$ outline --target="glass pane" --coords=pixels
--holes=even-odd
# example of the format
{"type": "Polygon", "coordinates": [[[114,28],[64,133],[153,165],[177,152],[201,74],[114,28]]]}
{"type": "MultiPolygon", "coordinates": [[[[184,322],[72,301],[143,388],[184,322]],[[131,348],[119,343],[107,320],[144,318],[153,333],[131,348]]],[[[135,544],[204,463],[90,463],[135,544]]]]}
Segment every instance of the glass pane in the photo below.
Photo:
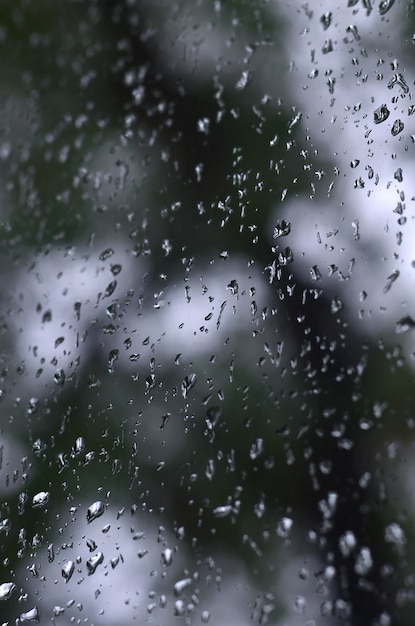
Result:
{"type": "Polygon", "coordinates": [[[111,626],[115,623],[311,626],[321,625],[386,626],[411,624],[415,594],[413,477],[414,383],[414,212],[413,165],[414,5],[410,1],[272,2],[265,0],[104,0],[5,0],[0,28],[2,111],[0,126],[0,239],[2,260],[0,401],[0,613],[3,625],[30,623],[111,626]]]}

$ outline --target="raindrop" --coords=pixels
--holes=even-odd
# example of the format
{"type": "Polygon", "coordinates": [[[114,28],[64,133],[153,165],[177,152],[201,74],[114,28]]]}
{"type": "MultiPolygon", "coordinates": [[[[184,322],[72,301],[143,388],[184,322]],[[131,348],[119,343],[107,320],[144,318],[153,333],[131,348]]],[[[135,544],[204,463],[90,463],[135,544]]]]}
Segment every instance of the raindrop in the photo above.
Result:
{"type": "Polygon", "coordinates": [[[11,596],[15,590],[16,586],[14,583],[10,582],[2,583],[0,586],[0,601],[8,600],[11,596]]]}
{"type": "Polygon", "coordinates": [[[87,522],[89,523],[101,516],[104,512],[105,508],[103,502],[101,501],[96,501],[88,507],[88,509],[86,515],[87,522]]]}
{"type": "Polygon", "coordinates": [[[39,402],[38,398],[35,397],[31,397],[28,403],[27,412],[30,415],[35,414],[38,410],[39,406],[39,402]]]}
{"type": "Polygon", "coordinates": [[[168,412],[162,416],[162,422],[160,426],[160,430],[164,430],[165,427],[171,416],[171,414],[172,413],[168,412]]]}
{"type": "Polygon", "coordinates": [[[398,545],[402,545],[406,543],[406,540],[404,532],[400,526],[396,523],[391,523],[386,527],[385,532],[385,542],[392,543],[398,545]]]}
{"type": "Polygon", "coordinates": [[[310,274],[312,281],[317,281],[321,279],[321,273],[317,265],[313,265],[310,270],[310,274]]]}
{"type": "Polygon", "coordinates": [[[187,375],[184,379],[181,384],[181,391],[184,399],[187,397],[188,393],[194,386],[196,384],[197,378],[196,374],[192,373],[192,374],[187,375]]]}
{"type": "Polygon", "coordinates": [[[111,248],[107,248],[100,254],[99,258],[101,261],[105,261],[106,259],[110,257],[114,254],[114,250],[111,248]]]}
{"type": "Polygon", "coordinates": [[[330,27],[332,19],[332,13],[330,12],[326,12],[321,16],[320,21],[322,23],[324,30],[326,30],[330,27]]]}
{"type": "Polygon", "coordinates": [[[291,223],[284,220],[278,220],[274,228],[273,237],[273,238],[277,238],[282,236],[286,236],[290,233],[291,229],[291,223]]]}
{"type": "Polygon", "coordinates": [[[161,563],[166,566],[172,565],[171,564],[173,560],[173,550],[169,548],[167,548],[162,552],[161,557],[161,563]]]}
{"type": "Polygon", "coordinates": [[[289,537],[293,525],[293,521],[292,519],[287,517],[283,517],[279,522],[276,529],[277,534],[281,537],[285,538],[289,537]]]}
{"type": "Polygon", "coordinates": [[[50,493],[48,492],[43,491],[38,493],[34,496],[32,500],[32,504],[33,508],[39,508],[44,506],[48,503],[50,495],[50,493]]]}
{"type": "Polygon", "coordinates": [[[73,456],[77,456],[81,453],[82,453],[85,448],[85,441],[84,437],[77,437],[73,450],[73,456]]]}
{"type": "Polygon", "coordinates": [[[30,610],[21,614],[18,619],[17,624],[19,623],[23,623],[27,622],[34,621],[38,622],[40,618],[40,613],[38,608],[36,607],[35,607],[30,610]]]}
{"type": "Polygon", "coordinates": [[[223,505],[216,507],[213,511],[213,513],[216,518],[220,518],[227,517],[232,511],[232,506],[230,505],[223,505]]]}
{"type": "Polygon", "coordinates": [[[238,293],[238,284],[236,280],[231,280],[229,284],[227,285],[226,289],[230,291],[231,291],[232,295],[237,295],[238,293]]]}
{"type": "Polygon", "coordinates": [[[392,89],[395,84],[396,84],[401,87],[402,90],[405,94],[409,92],[409,89],[407,84],[402,74],[398,73],[399,74],[394,74],[394,75],[390,80],[388,84],[388,89],[392,89]]]}
{"type": "Polygon", "coordinates": [[[396,0],[381,0],[378,6],[378,11],[380,15],[385,15],[390,9],[393,5],[395,1],[396,0]]]}
{"type": "Polygon", "coordinates": [[[75,568],[75,564],[72,560],[69,561],[63,565],[61,572],[64,579],[65,579],[66,583],[69,581],[73,574],[75,568]]]}
{"type": "Polygon", "coordinates": [[[180,580],[175,583],[174,588],[174,592],[176,596],[178,596],[188,587],[192,584],[192,579],[188,577],[180,580]]]}
{"type": "Polygon", "coordinates": [[[410,316],[409,315],[402,317],[396,324],[396,333],[398,334],[402,334],[414,329],[415,327],[415,320],[410,316]]]}
{"type": "Polygon", "coordinates": [[[109,352],[108,359],[108,372],[113,374],[114,370],[114,364],[115,362],[119,357],[120,352],[119,349],[114,349],[109,352]]]}
{"type": "Polygon", "coordinates": [[[391,134],[394,136],[396,136],[403,131],[404,127],[404,126],[403,122],[399,119],[397,119],[393,124],[392,128],[391,129],[391,134]]]}
{"type": "Polygon", "coordinates": [[[207,623],[209,622],[210,618],[210,612],[206,610],[203,610],[201,616],[201,622],[206,624],[207,623]]]}
{"type": "Polygon", "coordinates": [[[63,369],[60,369],[56,371],[53,378],[55,383],[58,385],[63,385],[65,381],[65,373],[63,369]]]}
{"type": "Polygon", "coordinates": [[[357,556],[354,568],[356,573],[362,575],[366,575],[371,569],[373,565],[373,562],[370,550],[368,547],[362,547],[359,552],[357,556]]]}
{"type": "Polygon", "coordinates": [[[279,253],[278,257],[278,261],[280,265],[280,266],[284,266],[292,262],[294,258],[293,253],[290,247],[287,247],[279,253]]]}
{"type": "Polygon", "coordinates": [[[102,552],[98,552],[98,553],[87,560],[86,564],[88,571],[88,575],[93,575],[96,570],[98,566],[99,565],[103,562],[104,556],[102,552]]]}
{"type": "Polygon", "coordinates": [[[383,122],[389,117],[390,113],[385,103],[380,106],[374,112],[374,122],[375,124],[379,124],[383,122]]]}

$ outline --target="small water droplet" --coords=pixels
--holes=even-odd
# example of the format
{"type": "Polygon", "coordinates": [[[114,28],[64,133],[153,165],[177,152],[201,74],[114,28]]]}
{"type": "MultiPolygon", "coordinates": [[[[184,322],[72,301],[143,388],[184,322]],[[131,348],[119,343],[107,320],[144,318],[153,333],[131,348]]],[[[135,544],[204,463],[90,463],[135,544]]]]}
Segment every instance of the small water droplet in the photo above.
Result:
{"type": "Polygon", "coordinates": [[[206,624],[207,623],[209,622],[210,618],[210,611],[206,610],[203,610],[201,616],[201,622],[206,624]]]}
{"type": "Polygon", "coordinates": [[[104,512],[105,508],[103,502],[101,501],[96,501],[88,507],[88,509],[86,515],[87,522],[89,523],[101,516],[104,512]]]}

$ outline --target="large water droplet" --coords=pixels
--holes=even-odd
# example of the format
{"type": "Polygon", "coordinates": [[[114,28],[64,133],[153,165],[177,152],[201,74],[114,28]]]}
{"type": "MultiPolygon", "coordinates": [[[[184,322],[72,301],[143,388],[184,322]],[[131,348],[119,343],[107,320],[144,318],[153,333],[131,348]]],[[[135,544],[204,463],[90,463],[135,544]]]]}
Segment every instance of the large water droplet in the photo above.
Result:
{"type": "Polygon", "coordinates": [[[395,2],[395,0],[381,0],[378,7],[378,11],[380,15],[383,15],[387,13],[395,2]]]}
{"type": "Polygon", "coordinates": [[[176,596],[180,595],[184,590],[192,584],[192,579],[190,578],[185,578],[176,582],[174,586],[174,592],[176,596]]]}
{"type": "Polygon", "coordinates": [[[197,378],[196,374],[192,373],[192,374],[187,375],[182,382],[181,387],[181,391],[184,399],[187,397],[188,393],[193,387],[196,384],[197,378]]]}
{"type": "Polygon", "coordinates": [[[274,228],[273,237],[276,238],[283,236],[287,236],[291,231],[291,223],[286,221],[284,219],[277,221],[277,222],[274,228]]]}
{"type": "Polygon", "coordinates": [[[66,582],[68,582],[72,576],[75,568],[75,564],[73,561],[69,561],[63,565],[61,573],[66,582]]]}
{"type": "Polygon", "coordinates": [[[404,127],[404,126],[403,122],[399,119],[398,119],[396,120],[395,120],[391,129],[391,134],[394,136],[396,136],[403,131],[404,127]]]}
{"type": "Polygon", "coordinates": [[[213,511],[214,516],[218,518],[220,518],[228,516],[232,511],[232,506],[230,505],[223,505],[216,507],[213,511]]]}
{"type": "Polygon", "coordinates": [[[169,548],[167,548],[162,552],[161,557],[161,561],[163,565],[167,566],[171,565],[173,558],[173,550],[169,548]]]}
{"type": "Polygon", "coordinates": [[[2,583],[0,586],[0,601],[8,600],[11,596],[15,590],[16,586],[14,583],[10,582],[5,582],[7,583],[2,583]]]}
{"type": "Polygon", "coordinates": [[[30,610],[26,612],[22,613],[18,619],[17,624],[21,623],[25,623],[30,621],[34,621],[39,622],[40,616],[39,608],[35,607],[30,610]]]}
{"type": "Polygon", "coordinates": [[[88,509],[86,515],[87,522],[89,523],[101,516],[104,512],[105,508],[103,502],[101,501],[96,501],[88,507],[88,509]]]}
{"type": "Polygon", "coordinates": [[[396,324],[396,332],[397,334],[401,334],[409,331],[414,329],[415,327],[415,321],[412,317],[408,315],[401,318],[396,324]]]}
{"type": "Polygon", "coordinates": [[[87,560],[86,564],[88,571],[88,575],[93,575],[96,570],[97,567],[103,562],[104,556],[102,552],[98,552],[98,553],[87,560]]]}
{"type": "Polygon", "coordinates": [[[374,112],[374,122],[375,124],[379,124],[383,122],[389,117],[390,113],[385,103],[380,106],[374,112]]]}
{"type": "Polygon", "coordinates": [[[39,508],[44,506],[48,503],[50,495],[50,493],[45,491],[43,491],[38,493],[34,496],[32,500],[32,504],[33,508],[39,508]]]}

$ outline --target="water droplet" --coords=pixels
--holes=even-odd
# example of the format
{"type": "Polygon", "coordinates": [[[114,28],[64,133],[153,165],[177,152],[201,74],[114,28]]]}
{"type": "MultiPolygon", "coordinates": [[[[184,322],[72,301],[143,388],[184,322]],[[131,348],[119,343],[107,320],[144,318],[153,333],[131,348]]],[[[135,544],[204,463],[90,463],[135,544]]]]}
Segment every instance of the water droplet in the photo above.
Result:
{"type": "Polygon", "coordinates": [[[11,596],[15,590],[16,586],[14,583],[10,582],[5,582],[7,583],[2,583],[0,586],[0,601],[8,600],[11,596]]]}
{"type": "Polygon", "coordinates": [[[105,508],[103,502],[101,501],[96,501],[88,507],[88,509],[86,515],[87,522],[89,523],[101,516],[104,512],[105,508]]]}
{"type": "Polygon", "coordinates": [[[184,590],[192,584],[192,579],[188,577],[180,580],[175,583],[174,588],[174,592],[176,596],[180,595],[184,590]]]}
{"type": "Polygon", "coordinates": [[[263,439],[259,438],[257,438],[255,442],[251,445],[250,449],[249,454],[251,460],[254,460],[262,454],[263,450],[263,439]]]}
{"type": "Polygon", "coordinates": [[[35,607],[30,610],[21,614],[18,619],[17,624],[19,623],[23,623],[31,621],[35,621],[38,622],[40,618],[40,613],[39,608],[35,607]]]}
{"type": "Polygon", "coordinates": [[[283,236],[287,236],[291,231],[291,223],[284,220],[278,220],[274,228],[273,237],[273,238],[277,238],[283,236]]]}
{"type": "Polygon", "coordinates": [[[399,133],[403,131],[404,127],[404,126],[403,122],[399,119],[397,119],[393,124],[392,128],[391,129],[391,133],[393,136],[397,136],[399,133]]]}
{"type": "Polygon", "coordinates": [[[278,261],[280,266],[284,266],[292,262],[294,258],[293,253],[290,247],[287,247],[279,253],[278,257],[278,261]]]}
{"type": "Polygon", "coordinates": [[[320,21],[322,23],[324,30],[326,30],[330,27],[332,19],[332,13],[330,12],[326,12],[321,16],[320,21]]]}
{"type": "Polygon", "coordinates": [[[283,517],[279,522],[276,529],[277,534],[281,537],[286,538],[288,537],[291,531],[293,525],[293,521],[292,519],[287,517],[283,517]]]}
{"type": "Polygon", "coordinates": [[[203,610],[201,616],[201,622],[204,623],[208,623],[210,619],[210,611],[206,610],[203,610]]]}
{"type": "Polygon", "coordinates": [[[65,381],[66,375],[65,377],[65,373],[63,369],[60,369],[56,371],[53,378],[54,382],[59,385],[63,385],[65,381]]]}
{"type": "Polygon", "coordinates": [[[93,575],[96,570],[98,566],[99,565],[103,562],[104,556],[102,552],[98,552],[98,553],[87,560],[86,564],[88,571],[88,575],[93,575]]]}
{"type": "Polygon", "coordinates": [[[407,84],[402,74],[398,73],[399,74],[394,74],[394,75],[390,80],[388,84],[388,89],[392,89],[394,85],[396,85],[400,86],[402,90],[405,94],[409,92],[409,89],[407,84]]]}
{"type": "Polygon", "coordinates": [[[85,441],[84,437],[77,437],[72,453],[73,456],[77,456],[81,453],[82,453],[85,448],[85,441]]]}
{"type": "Polygon", "coordinates": [[[310,274],[311,278],[313,281],[317,281],[321,279],[321,273],[317,265],[315,265],[310,268],[310,274]]]}
{"type": "Polygon", "coordinates": [[[374,122],[375,124],[379,124],[383,122],[389,117],[390,113],[385,103],[380,106],[374,112],[374,122]]]}
{"type": "Polygon", "coordinates": [[[75,563],[72,561],[68,561],[68,562],[64,564],[61,571],[62,575],[66,582],[68,582],[72,576],[75,568],[75,563]]]}
{"type": "Polygon", "coordinates": [[[373,561],[369,547],[362,547],[359,552],[356,558],[354,569],[356,573],[362,575],[366,575],[371,569],[373,565],[373,561]]]}
{"type": "Polygon", "coordinates": [[[167,548],[162,552],[161,557],[161,563],[166,566],[167,566],[171,565],[173,558],[173,550],[169,548],[167,548]]]}
{"type": "Polygon", "coordinates": [[[232,506],[230,505],[223,505],[216,507],[213,511],[214,516],[218,518],[222,518],[228,516],[232,511],[232,506]]]}
{"type": "Polygon", "coordinates": [[[395,1],[396,0],[381,0],[378,6],[378,11],[380,15],[385,15],[390,9],[393,5],[395,1]]]}
{"type": "Polygon", "coordinates": [[[188,393],[194,386],[196,384],[197,378],[196,374],[192,373],[192,374],[187,375],[182,382],[181,387],[181,391],[184,399],[187,397],[188,393]]]}
{"type": "Polygon", "coordinates": [[[398,334],[402,334],[414,329],[415,327],[415,321],[412,317],[408,315],[401,318],[396,324],[396,333],[398,334]]]}
{"type": "Polygon", "coordinates": [[[227,285],[226,289],[230,291],[231,291],[232,295],[237,295],[238,293],[238,284],[236,280],[231,280],[229,284],[227,285]]]}
{"type": "Polygon", "coordinates": [[[105,261],[106,259],[110,257],[114,254],[114,250],[111,248],[107,248],[100,254],[99,258],[101,261],[105,261]]]}
{"type": "Polygon", "coordinates": [[[114,364],[115,362],[119,357],[120,352],[119,349],[114,349],[109,352],[108,359],[108,372],[113,374],[114,370],[114,364]]]}
{"type": "Polygon", "coordinates": [[[39,508],[44,506],[48,503],[50,495],[50,493],[45,491],[42,491],[33,496],[32,503],[33,508],[39,508]]]}
{"type": "Polygon", "coordinates": [[[35,414],[38,410],[39,406],[39,402],[38,398],[35,397],[31,397],[28,403],[27,412],[30,415],[35,414]]]}
{"type": "Polygon", "coordinates": [[[386,527],[385,532],[385,542],[392,543],[398,545],[402,545],[406,543],[406,539],[405,534],[403,530],[398,523],[391,523],[386,527]]]}

